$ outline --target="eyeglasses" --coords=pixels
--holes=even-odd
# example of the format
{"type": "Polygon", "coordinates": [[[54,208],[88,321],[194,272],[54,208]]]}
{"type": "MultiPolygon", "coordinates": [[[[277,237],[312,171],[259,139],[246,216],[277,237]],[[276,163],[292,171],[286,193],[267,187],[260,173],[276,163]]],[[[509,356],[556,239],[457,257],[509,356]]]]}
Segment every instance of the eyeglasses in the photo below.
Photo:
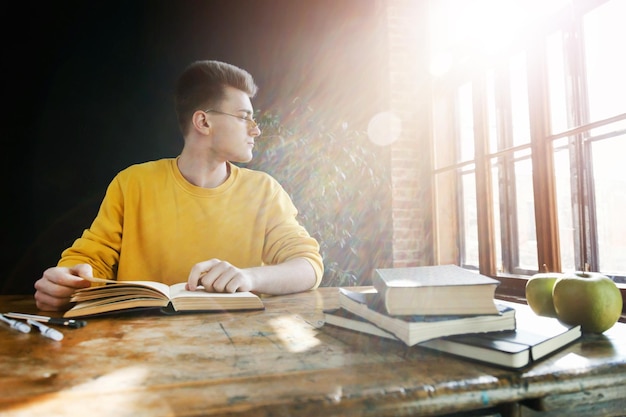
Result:
{"type": "Polygon", "coordinates": [[[248,122],[251,126],[251,129],[258,127],[256,120],[251,117],[244,117],[233,114],[220,111],[212,109],[208,109],[203,112],[207,113],[211,112],[229,116],[244,120],[248,122]]]}

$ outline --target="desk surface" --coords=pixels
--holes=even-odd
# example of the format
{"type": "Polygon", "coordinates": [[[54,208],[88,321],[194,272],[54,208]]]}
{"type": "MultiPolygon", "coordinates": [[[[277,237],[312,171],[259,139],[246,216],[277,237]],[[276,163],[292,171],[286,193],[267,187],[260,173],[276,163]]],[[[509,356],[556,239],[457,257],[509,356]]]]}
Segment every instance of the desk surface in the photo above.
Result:
{"type": "MultiPolygon", "coordinates": [[[[513,371],[476,363],[393,341],[323,325],[323,309],[338,307],[337,288],[322,288],[306,293],[267,298],[265,311],[193,314],[167,316],[154,312],[132,313],[89,319],[87,327],[63,330],[65,338],[59,342],[44,338],[36,332],[21,334],[2,324],[0,330],[0,414],[4,416],[107,415],[140,417],[177,416],[353,416],[438,415],[465,409],[484,408],[517,401],[561,395],[619,389],[617,396],[623,398],[626,381],[626,325],[619,323],[604,335],[589,336],[528,369],[513,371]]],[[[1,296],[0,310],[37,313],[31,296],[1,296]]]]}

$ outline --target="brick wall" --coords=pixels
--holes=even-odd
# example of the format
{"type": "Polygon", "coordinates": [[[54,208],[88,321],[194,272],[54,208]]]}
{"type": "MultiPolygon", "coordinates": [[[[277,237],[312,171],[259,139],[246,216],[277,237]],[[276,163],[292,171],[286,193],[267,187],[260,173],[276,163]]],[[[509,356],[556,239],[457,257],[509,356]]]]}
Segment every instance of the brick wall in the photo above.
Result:
{"type": "Polygon", "coordinates": [[[428,68],[428,0],[382,0],[381,6],[387,27],[388,47],[389,91],[387,95],[390,109],[402,120],[402,129],[399,139],[392,144],[391,154],[393,247],[392,254],[394,267],[428,265],[433,263],[432,203],[430,133],[430,88],[428,68]]]}

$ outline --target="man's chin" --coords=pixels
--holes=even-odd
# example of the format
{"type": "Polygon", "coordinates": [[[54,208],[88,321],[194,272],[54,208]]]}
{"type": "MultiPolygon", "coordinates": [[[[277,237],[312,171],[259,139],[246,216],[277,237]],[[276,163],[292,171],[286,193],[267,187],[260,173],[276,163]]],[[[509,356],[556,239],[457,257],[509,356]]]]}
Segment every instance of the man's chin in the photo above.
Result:
{"type": "Polygon", "coordinates": [[[244,156],[236,158],[231,159],[231,162],[236,163],[247,163],[251,161],[253,159],[253,155],[249,155],[244,157],[244,156]]]}

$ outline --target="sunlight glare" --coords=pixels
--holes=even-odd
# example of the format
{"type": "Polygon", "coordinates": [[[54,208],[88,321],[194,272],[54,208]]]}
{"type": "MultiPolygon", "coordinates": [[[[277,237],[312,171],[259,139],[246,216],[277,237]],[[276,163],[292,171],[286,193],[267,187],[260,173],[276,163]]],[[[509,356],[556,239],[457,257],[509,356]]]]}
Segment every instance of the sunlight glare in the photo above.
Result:
{"type": "Polygon", "coordinates": [[[570,352],[561,358],[560,358],[555,362],[554,366],[563,369],[570,369],[578,367],[585,367],[590,361],[582,355],[572,352],[570,352]]]}
{"type": "Polygon", "coordinates": [[[368,124],[367,130],[368,136],[371,142],[379,146],[385,146],[391,144],[397,140],[400,136],[402,128],[402,124],[400,118],[391,111],[379,113],[372,117],[368,124]]]}
{"type": "Polygon", "coordinates": [[[141,389],[149,377],[147,367],[135,366],[117,370],[83,384],[39,398],[33,398],[31,402],[16,407],[11,413],[11,417],[37,417],[81,415],[98,417],[102,416],[131,417],[135,415],[136,409],[132,403],[153,403],[152,407],[163,411],[163,415],[172,414],[167,412],[168,406],[158,394],[141,389]],[[94,402],[84,401],[86,397],[96,397],[100,399],[94,402]],[[120,395],[120,387],[124,387],[124,394],[120,395]],[[77,396],[82,401],[76,401],[77,396]],[[108,392],[113,395],[107,396],[108,392]]]}
{"type": "Polygon", "coordinates": [[[567,5],[571,0],[440,0],[431,2],[431,21],[430,28],[432,56],[431,61],[431,73],[435,76],[441,76],[454,65],[476,64],[478,58],[489,59],[517,40],[523,39],[527,35],[532,33],[536,24],[542,19],[567,5]]]}
{"type": "Polygon", "coordinates": [[[269,321],[269,325],[273,327],[274,332],[288,350],[292,352],[304,352],[320,344],[320,340],[316,336],[316,332],[314,329],[307,326],[302,326],[300,322],[304,319],[300,317],[294,316],[282,316],[269,321]]]}

